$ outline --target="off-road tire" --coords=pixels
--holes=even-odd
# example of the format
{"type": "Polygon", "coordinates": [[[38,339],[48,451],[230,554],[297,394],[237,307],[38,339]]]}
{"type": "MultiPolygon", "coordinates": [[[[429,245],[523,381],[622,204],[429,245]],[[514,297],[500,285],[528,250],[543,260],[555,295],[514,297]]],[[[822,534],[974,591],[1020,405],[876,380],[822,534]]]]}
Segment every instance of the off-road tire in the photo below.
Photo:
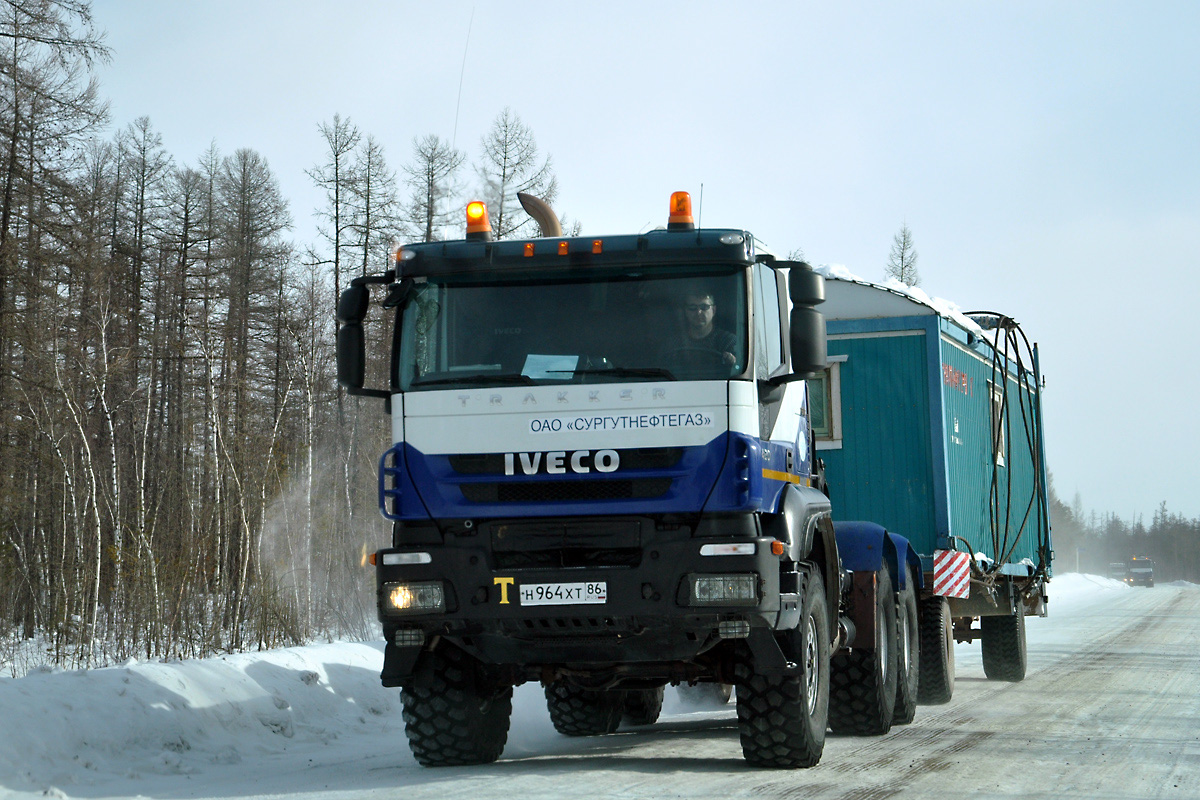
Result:
{"type": "Polygon", "coordinates": [[[836,734],[872,736],[886,734],[890,729],[894,718],[897,692],[898,660],[896,604],[890,573],[885,566],[877,574],[875,605],[876,640],[872,649],[852,648],[833,657],[830,670],[829,728],[836,734]]]}
{"type": "Polygon", "coordinates": [[[899,647],[896,701],[893,724],[900,725],[911,723],[915,717],[920,677],[920,642],[916,576],[910,567],[906,567],[906,588],[898,594],[897,613],[897,642],[899,647]]]}
{"type": "Polygon", "coordinates": [[[981,648],[984,671],[988,680],[1015,682],[1023,681],[1027,668],[1027,648],[1025,626],[1024,604],[1018,600],[1014,615],[981,617],[981,648]]]}
{"type": "Polygon", "coordinates": [[[617,690],[590,690],[575,686],[559,679],[545,687],[548,710],[555,729],[561,734],[569,736],[585,736],[609,734],[617,730],[625,708],[625,692],[617,690]]]}
{"type": "Polygon", "coordinates": [[[794,675],[765,675],[756,673],[749,658],[740,660],[735,667],[735,678],[739,735],[745,759],[753,765],[776,768],[813,767],[820,761],[825,740],[828,716],[828,690],[830,651],[830,620],[820,573],[813,571],[806,582],[799,626],[785,651],[796,658],[801,673],[794,675]]]}
{"type": "Polygon", "coordinates": [[[628,724],[641,726],[654,724],[660,716],[663,704],[665,687],[660,686],[652,689],[643,689],[627,690],[625,693],[623,718],[628,724]]]}
{"type": "Polygon", "coordinates": [[[426,656],[431,660],[432,685],[425,687],[404,688],[401,693],[406,734],[411,749],[418,763],[428,767],[470,765],[494,762],[501,754],[507,739],[512,709],[512,687],[485,689],[479,688],[471,656],[452,646],[442,646],[426,656]]]}
{"type": "Polygon", "coordinates": [[[917,700],[919,704],[944,704],[950,701],[953,694],[955,674],[954,647],[951,618],[947,598],[939,596],[933,596],[919,602],[920,623],[919,684],[917,700]]]}

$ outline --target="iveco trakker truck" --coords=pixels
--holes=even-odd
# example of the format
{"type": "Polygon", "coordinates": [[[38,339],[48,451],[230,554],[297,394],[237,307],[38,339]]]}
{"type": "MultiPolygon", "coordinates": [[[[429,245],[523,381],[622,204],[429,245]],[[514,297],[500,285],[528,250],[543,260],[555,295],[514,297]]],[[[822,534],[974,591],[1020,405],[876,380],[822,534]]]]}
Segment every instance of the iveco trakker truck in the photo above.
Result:
{"type": "Polygon", "coordinates": [[[551,211],[537,199],[523,198],[544,236],[493,242],[483,203],[469,204],[465,239],[402,246],[389,272],[357,279],[339,300],[338,379],[351,393],[384,398],[395,442],[382,458],[378,480],[382,512],[394,525],[391,545],[375,553],[379,610],[386,641],[382,681],[401,688],[407,737],[418,762],[433,766],[488,762],[500,757],[509,727],[513,686],[540,681],[555,729],[566,735],[595,735],[657,720],[666,684],[733,684],[743,756],[752,763],[778,767],[812,766],[820,759],[827,730],[876,735],[912,718],[917,681],[919,561],[902,538],[868,522],[836,524],[814,453],[805,380],[826,367],[823,279],[805,264],[776,260],[746,231],[695,229],[687,193],[675,194],[667,227],[638,235],[564,238],[551,211]],[[364,334],[373,289],[391,344],[385,387],[367,388],[364,334]]]}

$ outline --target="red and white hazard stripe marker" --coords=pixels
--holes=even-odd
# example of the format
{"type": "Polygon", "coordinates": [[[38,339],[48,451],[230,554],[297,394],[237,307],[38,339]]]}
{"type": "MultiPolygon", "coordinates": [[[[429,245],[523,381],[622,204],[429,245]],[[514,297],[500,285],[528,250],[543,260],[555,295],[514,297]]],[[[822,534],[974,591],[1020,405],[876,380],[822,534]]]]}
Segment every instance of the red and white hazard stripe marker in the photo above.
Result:
{"type": "Polygon", "coordinates": [[[961,598],[965,598],[969,596],[970,561],[971,557],[969,553],[943,550],[935,550],[934,557],[934,570],[933,595],[961,598]]]}

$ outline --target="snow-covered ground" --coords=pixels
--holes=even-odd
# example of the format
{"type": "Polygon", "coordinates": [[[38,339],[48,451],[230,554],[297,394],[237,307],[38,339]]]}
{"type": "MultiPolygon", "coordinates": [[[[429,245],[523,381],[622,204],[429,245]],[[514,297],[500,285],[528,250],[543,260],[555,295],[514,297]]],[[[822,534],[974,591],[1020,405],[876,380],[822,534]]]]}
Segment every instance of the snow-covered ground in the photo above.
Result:
{"type": "MultiPolygon", "coordinates": [[[[571,769],[569,756],[604,749],[615,737],[570,740],[553,732],[539,686],[526,684],[516,690],[510,738],[500,765],[469,770],[425,770],[416,765],[405,742],[398,691],[379,686],[383,642],[320,645],[173,663],[129,663],[119,667],[82,671],[40,671],[18,679],[0,679],[0,797],[226,797],[313,794],[321,797],[354,796],[364,791],[409,786],[439,792],[439,782],[455,776],[454,790],[441,796],[464,796],[485,788],[490,777],[512,773],[503,762],[515,760],[533,764],[549,789],[571,769]]],[[[1075,637],[1075,620],[1104,612],[1115,598],[1138,591],[1112,579],[1067,573],[1051,582],[1051,617],[1028,622],[1030,666],[1060,657],[1075,637]]],[[[733,707],[697,711],[670,690],[661,727],[684,732],[680,752],[687,757],[687,731],[716,728],[732,753],[738,749],[733,707]]],[[[966,663],[978,662],[977,645],[957,646],[960,679],[966,663]]],[[[1196,591],[1195,585],[1185,584],[1167,591],[1196,591]]],[[[598,796],[580,787],[581,796],[598,796]]]]}

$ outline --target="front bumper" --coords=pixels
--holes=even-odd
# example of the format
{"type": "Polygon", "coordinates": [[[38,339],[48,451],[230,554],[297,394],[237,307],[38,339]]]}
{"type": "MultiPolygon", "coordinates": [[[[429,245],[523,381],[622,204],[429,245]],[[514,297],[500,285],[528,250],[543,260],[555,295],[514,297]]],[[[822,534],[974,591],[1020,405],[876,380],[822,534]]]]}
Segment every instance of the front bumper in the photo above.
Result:
{"type": "Polygon", "coordinates": [[[741,545],[753,544],[753,553],[701,555],[702,548],[715,540],[688,538],[645,546],[624,566],[497,568],[495,555],[487,545],[451,544],[387,549],[376,554],[379,615],[389,647],[413,648],[438,636],[450,638],[488,665],[543,666],[660,663],[690,660],[724,638],[742,638],[752,629],[773,629],[791,624],[799,597],[780,590],[780,557],[772,553],[770,537],[736,541],[741,545]],[[391,599],[398,585],[427,585],[439,582],[444,590],[440,610],[395,611],[391,599]],[[753,576],[730,590],[734,596],[727,601],[710,595],[720,581],[709,580],[697,597],[695,576],[753,576]],[[532,591],[534,586],[590,587],[593,601],[601,584],[604,602],[582,602],[585,593],[532,591]],[[394,560],[425,561],[414,553],[429,554],[427,563],[386,563],[394,560]],[[562,603],[550,605],[530,604],[549,597],[562,603]],[[753,596],[747,597],[744,587],[753,582],[753,596]]]}

